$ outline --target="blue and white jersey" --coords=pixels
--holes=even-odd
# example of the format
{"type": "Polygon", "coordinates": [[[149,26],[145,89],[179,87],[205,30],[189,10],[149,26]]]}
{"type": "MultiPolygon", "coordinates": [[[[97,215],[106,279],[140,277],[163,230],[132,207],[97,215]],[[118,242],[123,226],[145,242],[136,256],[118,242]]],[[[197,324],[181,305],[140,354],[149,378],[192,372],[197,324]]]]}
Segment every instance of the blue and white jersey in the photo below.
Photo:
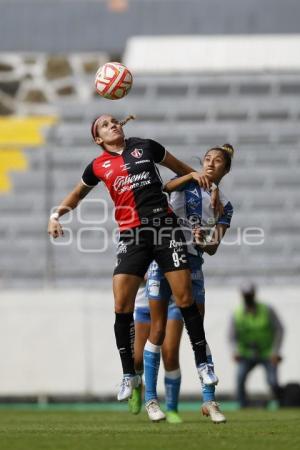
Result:
{"type": "Polygon", "coordinates": [[[199,186],[197,182],[191,181],[183,186],[179,191],[175,191],[170,194],[169,203],[175,214],[180,218],[187,244],[187,249],[190,254],[199,255],[199,250],[197,250],[193,244],[193,239],[192,230],[193,226],[200,226],[206,239],[208,242],[217,224],[222,224],[230,226],[233,210],[232,204],[228,200],[221,190],[219,194],[221,201],[224,207],[224,212],[222,216],[216,218],[214,215],[214,211],[211,206],[211,196],[210,192],[205,190],[199,186]]]}

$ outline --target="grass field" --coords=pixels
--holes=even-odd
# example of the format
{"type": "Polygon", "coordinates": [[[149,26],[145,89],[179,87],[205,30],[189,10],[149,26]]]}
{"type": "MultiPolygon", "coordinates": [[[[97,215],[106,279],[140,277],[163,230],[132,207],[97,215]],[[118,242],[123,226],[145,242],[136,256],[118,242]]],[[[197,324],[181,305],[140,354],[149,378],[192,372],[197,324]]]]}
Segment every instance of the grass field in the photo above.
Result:
{"type": "Polygon", "coordinates": [[[161,450],[218,449],[281,450],[285,448],[291,450],[300,448],[300,410],[265,411],[261,410],[250,410],[239,412],[227,412],[228,424],[215,425],[195,411],[182,413],[185,422],[180,425],[171,425],[164,423],[153,424],[149,421],[144,413],[137,417],[125,412],[40,411],[2,410],[0,414],[0,450],[111,450],[125,450],[129,449],[150,450],[161,450]]]}

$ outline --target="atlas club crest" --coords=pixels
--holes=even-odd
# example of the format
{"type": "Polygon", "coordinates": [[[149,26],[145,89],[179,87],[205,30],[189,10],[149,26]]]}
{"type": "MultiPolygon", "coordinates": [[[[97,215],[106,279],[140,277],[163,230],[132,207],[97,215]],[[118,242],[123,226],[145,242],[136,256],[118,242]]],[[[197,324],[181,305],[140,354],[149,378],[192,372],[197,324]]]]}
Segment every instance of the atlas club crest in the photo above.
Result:
{"type": "Polygon", "coordinates": [[[143,153],[143,149],[139,149],[138,148],[134,149],[131,153],[131,155],[138,159],[142,157],[143,153]]]}

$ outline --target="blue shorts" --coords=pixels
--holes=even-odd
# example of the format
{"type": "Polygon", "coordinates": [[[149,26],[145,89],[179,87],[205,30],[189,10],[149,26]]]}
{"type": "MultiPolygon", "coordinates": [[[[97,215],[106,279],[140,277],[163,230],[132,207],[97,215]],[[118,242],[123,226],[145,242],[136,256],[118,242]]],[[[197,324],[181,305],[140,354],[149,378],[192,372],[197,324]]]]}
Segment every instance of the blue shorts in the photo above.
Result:
{"type": "MultiPolygon", "coordinates": [[[[151,322],[150,313],[150,308],[148,307],[137,307],[135,310],[135,322],[144,323],[149,323],[151,322]]],[[[168,309],[168,314],[167,319],[170,320],[182,320],[182,316],[180,311],[178,307],[176,306],[174,302],[173,302],[169,304],[168,309]]]]}
{"type": "MultiPolygon", "coordinates": [[[[172,293],[169,285],[158,265],[154,260],[149,267],[147,274],[146,295],[150,300],[164,300],[171,301],[172,293]]],[[[197,304],[205,304],[205,296],[204,279],[202,269],[203,259],[199,256],[189,255],[188,256],[188,260],[191,272],[192,282],[192,288],[193,298],[197,304]]]]}

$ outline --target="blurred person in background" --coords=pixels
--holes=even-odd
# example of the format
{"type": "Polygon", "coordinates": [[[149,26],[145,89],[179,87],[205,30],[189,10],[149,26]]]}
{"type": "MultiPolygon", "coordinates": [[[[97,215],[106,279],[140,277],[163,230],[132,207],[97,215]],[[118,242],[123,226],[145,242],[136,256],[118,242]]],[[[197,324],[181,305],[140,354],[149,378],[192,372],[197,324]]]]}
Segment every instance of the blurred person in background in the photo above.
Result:
{"type": "Polygon", "coordinates": [[[262,365],[266,372],[266,379],[276,399],[280,400],[281,389],[278,382],[277,368],[282,359],[280,355],[280,350],[283,337],[283,327],[275,311],[269,306],[257,301],[256,296],[256,286],[252,283],[247,283],[241,287],[241,295],[243,300],[243,304],[237,308],[231,320],[230,329],[230,339],[233,349],[233,358],[238,363],[237,378],[237,396],[239,404],[241,408],[248,406],[245,387],[247,377],[254,367],[258,365],[262,365]]]}

